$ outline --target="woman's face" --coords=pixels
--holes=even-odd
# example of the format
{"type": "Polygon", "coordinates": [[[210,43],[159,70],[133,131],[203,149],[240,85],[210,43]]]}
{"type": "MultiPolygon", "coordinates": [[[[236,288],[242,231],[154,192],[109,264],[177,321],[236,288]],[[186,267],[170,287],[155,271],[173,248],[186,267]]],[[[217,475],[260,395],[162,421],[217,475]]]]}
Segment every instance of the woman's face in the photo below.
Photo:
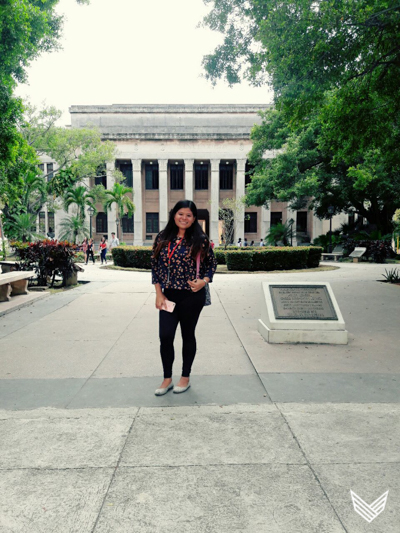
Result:
{"type": "Polygon", "coordinates": [[[176,224],[178,228],[182,230],[186,230],[188,228],[194,223],[195,219],[195,218],[192,212],[189,208],[182,208],[177,211],[177,212],[174,217],[175,224],[176,224]]]}

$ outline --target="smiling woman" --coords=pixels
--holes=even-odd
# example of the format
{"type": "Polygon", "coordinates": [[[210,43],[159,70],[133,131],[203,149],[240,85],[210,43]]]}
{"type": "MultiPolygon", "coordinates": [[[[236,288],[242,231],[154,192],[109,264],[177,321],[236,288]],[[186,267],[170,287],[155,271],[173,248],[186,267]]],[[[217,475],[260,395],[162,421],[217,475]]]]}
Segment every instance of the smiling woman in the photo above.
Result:
{"type": "Polygon", "coordinates": [[[174,388],[175,393],[185,392],[190,386],[189,378],[196,351],[195,329],[201,312],[205,304],[206,295],[205,286],[211,282],[216,269],[216,261],[207,236],[203,231],[197,220],[197,207],[191,200],[184,200],[177,203],[170,213],[169,220],[164,230],[159,233],[154,242],[152,260],[152,280],[156,290],[156,308],[160,311],[159,324],[161,357],[164,371],[164,381],[154,394],[161,396],[173,388],[172,379],[172,368],[174,360],[174,341],[176,329],[180,322],[183,342],[183,365],[181,379],[174,388]]]}

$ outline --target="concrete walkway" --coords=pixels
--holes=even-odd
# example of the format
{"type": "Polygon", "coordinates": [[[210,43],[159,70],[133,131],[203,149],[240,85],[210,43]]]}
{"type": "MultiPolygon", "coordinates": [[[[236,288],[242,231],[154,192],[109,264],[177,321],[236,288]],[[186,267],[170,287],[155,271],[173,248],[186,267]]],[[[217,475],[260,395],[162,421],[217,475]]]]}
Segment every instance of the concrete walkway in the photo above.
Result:
{"type": "MultiPolygon", "coordinates": [[[[352,533],[365,532],[400,533],[400,344],[399,311],[400,287],[377,282],[386,266],[362,264],[340,264],[340,269],[325,272],[217,275],[212,286],[212,305],[203,311],[198,328],[198,350],[191,378],[192,388],[182,395],[153,396],[162,379],[158,337],[158,318],[149,274],[106,270],[89,264],[80,279],[91,281],[80,288],[45,298],[0,318],[0,532],[57,533],[187,532],[352,533]],[[330,281],[349,330],[349,345],[267,345],[257,331],[261,281],[274,280],[284,281],[330,281]],[[353,510],[350,489],[370,504],[389,489],[386,509],[370,524],[353,510]]],[[[175,382],[180,378],[180,339],[176,341],[175,382]]]]}

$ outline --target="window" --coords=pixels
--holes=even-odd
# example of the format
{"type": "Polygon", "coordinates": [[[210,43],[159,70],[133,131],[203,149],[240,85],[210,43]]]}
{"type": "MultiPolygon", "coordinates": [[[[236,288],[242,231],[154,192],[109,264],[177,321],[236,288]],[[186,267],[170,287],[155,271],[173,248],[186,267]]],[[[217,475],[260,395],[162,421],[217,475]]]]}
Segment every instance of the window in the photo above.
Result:
{"type": "Polygon", "coordinates": [[[249,164],[251,163],[246,162],[245,171],[245,187],[251,183],[252,176],[254,172],[254,165],[249,164]]]}
{"type": "Polygon", "coordinates": [[[55,226],[55,219],[54,212],[49,211],[48,214],[48,236],[52,238],[54,238],[55,234],[54,230],[55,226]]]}
{"type": "Polygon", "coordinates": [[[159,232],[159,214],[157,213],[146,213],[146,234],[157,233],[159,232]]]}
{"type": "Polygon", "coordinates": [[[134,233],[134,221],[133,216],[129,216],[126,214],[122,217],[121,222],[122,220],[122,229],[123,233],[134,233]]]}
{"type": "Polygon", "coordinates": [[[271,226],[273,226],[282,223],[282,212],[271,212],[271,226]]]}
{"type": "Polygon", "coordinates": [[[104,188],[107,188],[107,184],[106,169],[105,164],[98,166],[96,173],[95,181],[95,185],[103,185],[104,188]]]}
{"type": "Polygon", "coordinates": [[[106,175],[102,176],[96,176],[95,179],[95,185],[101,185],[105,188],[107,188],[107,179],[106,175]]]}
{"type": "Polygon", "coordinates": [[[233,188],[233,164],[231,163],[220,163],[220,190],[232,190],[233,188]]]}
{"type": "Polygon", "coordinates": [[[133,178],[132,163],[128,161],[117,161],[117,167],[123,175],[124,177],[124,182],[125,186],[129,187],[133,187],[133,178]]]}
{"type": "Polygon", "coordinates": [[[45,218],[45,213],[46,212],[43,211],[39,212],[39,233],[45,235],[46,231],[45,218]]]}
{"type": "Polygon", "coordinates": [[[296,225],[296,231],[298,232],[307,233],[307,217],[308,213],[303,211],[301,212],[297,212],[296,225]]]}
{"type": "Polygon", "coordinates": [[[148,190],[158,190],[159,188],[159,170],[158,163],[149,164],[151,163],[145,165],[145,188],[148,190]]]}
{"type": "Polygon", "coordinates": [[[173,190],[182,190],[184,181],[183,178],[183,164],[172,164],[170,167],[170,189],[173,190]]]}
{"type": "Polygon", "coordinates": [[[201,164],[196,164],[194,165],[195,173],[195,189],[198,190],[208,190],[208,164],[204,164],[200,163],[201,164]]]}
{"type": "Polygon", "coordinates": [[[53,163],[48,163],[47,166],[47,172],[48,176],[47,177],[47,181],[51,181],[49,180],[53,179],[53,163]]]}
{"type": "Polygon", "coordinates": [[[246,213],[245,221],[245,225],[244,232],[247,233],[256,233],[257,231],[257,213],[246,213]]]}
{"type": "Polygon", "coordinates": [[[96,232],[99,233],[107,233],[108,229],[107,216],[107,214],[103,212],[97,214],[96,219],[96,232]]]}
{"type": "Polygon", "coordinates": [[[42,174],[44,174],[44,164],[39,164],[38,166],[40,171],[41,171],[42,174]]]}

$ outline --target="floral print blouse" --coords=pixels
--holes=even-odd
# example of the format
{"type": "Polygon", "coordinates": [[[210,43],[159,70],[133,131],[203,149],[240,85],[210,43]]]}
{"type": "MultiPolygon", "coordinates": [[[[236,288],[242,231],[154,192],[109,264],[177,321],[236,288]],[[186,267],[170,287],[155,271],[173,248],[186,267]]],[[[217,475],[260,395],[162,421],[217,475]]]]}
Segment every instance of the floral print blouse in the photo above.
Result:
{"type": "MultiPolygon", "coordinates": [[[[184,237],[176,248],[170,259],[170,274],[168,282],[168,246],[163,246],[157,259],[155,259],[154,254],[156,248],[162,238],[160,231],[155,240],[153,246],[153,252],[151,260],[152,272],[152,284],[159,283],[162,288],[191,290],[188,281],[196,279],[196,260],[189,255],[190,247],[184,237]]],[[[211,283],[216,269],[217,263],[212,249],[210,245],[208,254],[204,260],[200,262],[199,278],[209,277],[211,283]]],[[[175,247],[180,238],[175,238],[171,241],[170,248],[170,254],[175,247]]]]}

